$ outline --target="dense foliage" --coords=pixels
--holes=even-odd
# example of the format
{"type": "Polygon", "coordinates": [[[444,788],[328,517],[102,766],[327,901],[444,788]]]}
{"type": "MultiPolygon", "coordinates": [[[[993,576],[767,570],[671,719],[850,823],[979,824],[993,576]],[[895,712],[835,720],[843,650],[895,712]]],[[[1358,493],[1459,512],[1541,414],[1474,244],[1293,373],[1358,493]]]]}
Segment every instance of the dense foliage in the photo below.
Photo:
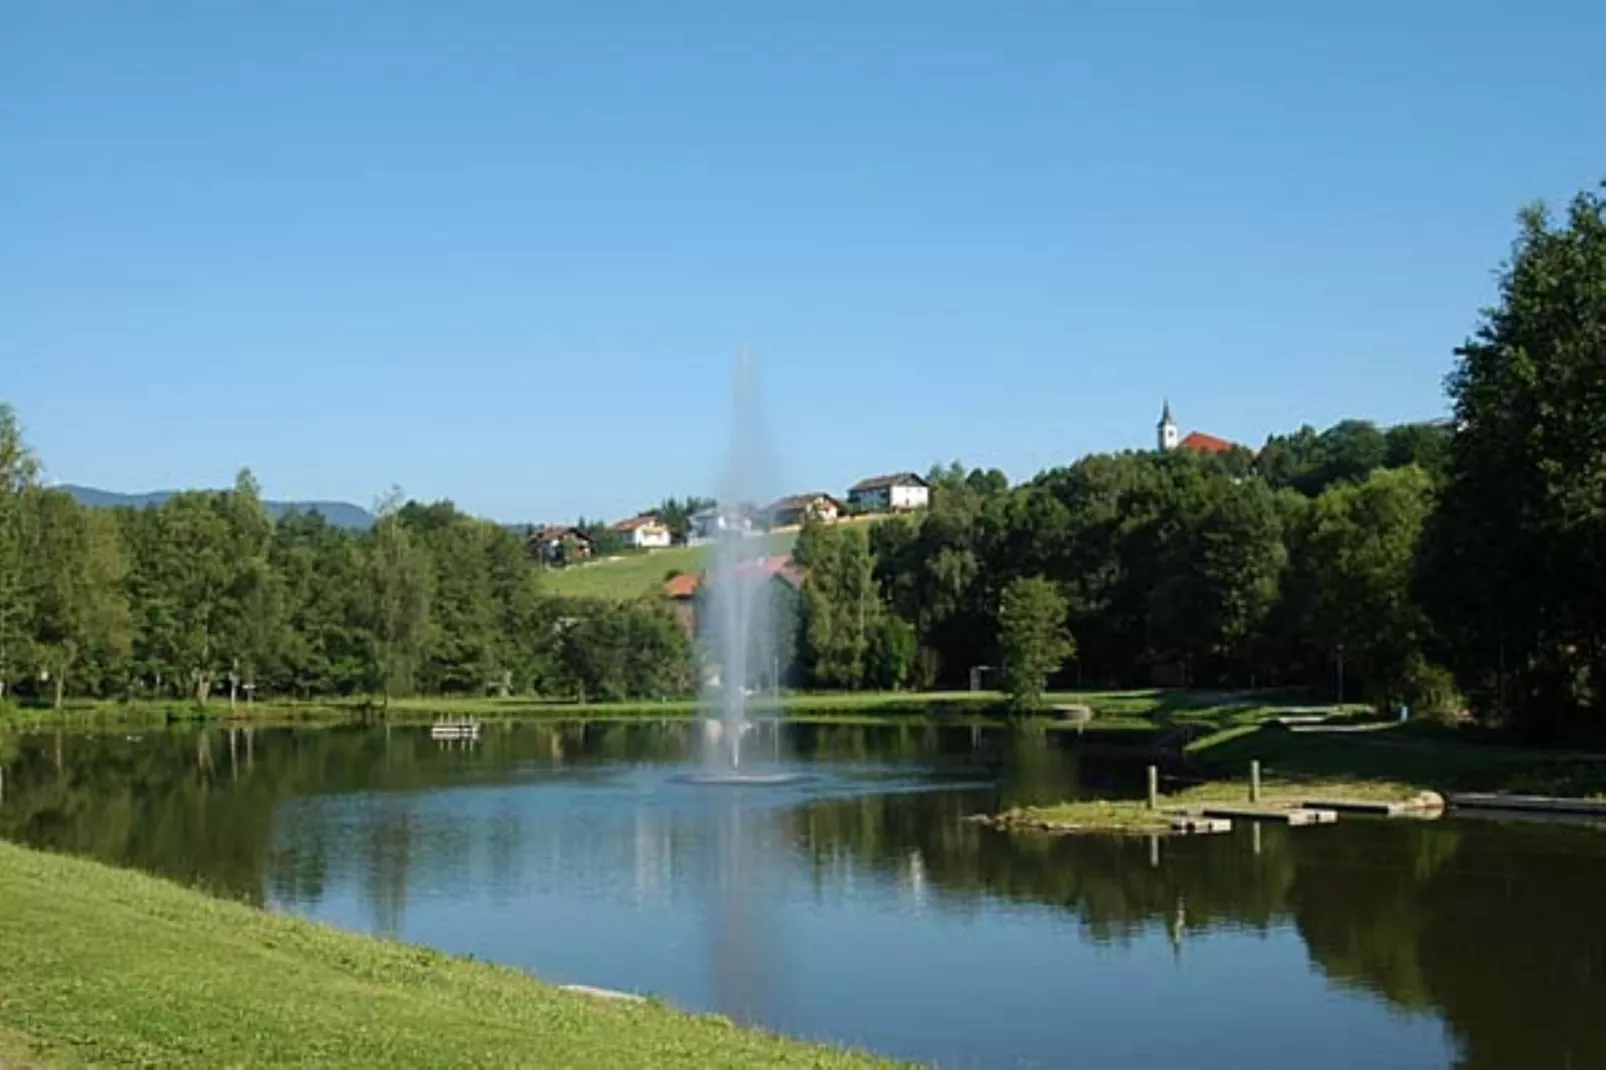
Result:
{"type": "Polygon", "coordinates": [[[447,503],[421,505],[390,496],[371,531],[359,533],[333,527],[316,513],[271,520],[248,472],[227,492],[184,492],[153,508],[104,510],[82,508],[67,494],[41,486],[12,412],[0,409],[0,687],[59,702],[67,695],[248,700],[256,694],[299,697],[405,693],[470,694],[540,691],[559,697],[640,698],[682,693],[691,686],[689,640],[665,608],[654,603],[616,603],[544,597],[521,538],[500,525],[466,516],[447,503]]]}
{"type": "MultiPolygon", "coordinates": [[[[783,644],[764,659],[792,684],[844,689],[967,686],[979,671],[1001,672],[1024,704],[1049,685],[1304,685],[1341,698],[1437,712],[1469,707],[1477,717],[1558,738],[1605,734],[1606,586],[1606,198],[1581,194],[1558,225],[1540,209],[1527,211],[1499,296],[1449,378],[1455,421],[1382,428],[1357,420],[1270,437],[1259,451],[1096,454],[1012,488],[1001,472],[934,468],[930,510],[868,523],[804,524],[794,555],[805,576],[801,594],[781,600],[783,644]]],[[[247,472],[231,491],[181,494],[153,508],[96,513],[37,483],[37,469],[10,410],[0,406],[0,687],[46,695],[316,695],[535,691],[597,699],[685,693],[697,678],[694,644],[664,604],[544,598],[520,538],[503,528],[437,504],[386,502],[372,531],[347,534],[310,515],[271,520],[247,472]]],[[[659,511],[681,536],[703,499],[667,500],[659,511]]]]}

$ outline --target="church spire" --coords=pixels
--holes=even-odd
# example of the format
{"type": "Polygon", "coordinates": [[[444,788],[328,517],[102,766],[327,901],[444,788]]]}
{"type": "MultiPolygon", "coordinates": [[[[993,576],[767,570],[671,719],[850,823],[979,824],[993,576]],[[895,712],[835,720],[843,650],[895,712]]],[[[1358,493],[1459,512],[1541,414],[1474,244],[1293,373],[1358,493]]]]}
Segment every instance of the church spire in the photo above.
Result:
{"type": "Polygon", "coordinates": [[[1160,420],[1157,426],[1157,442],[1159,450],[1164,451],[1176,448],[1179,438],[1178,427],[1175,421],[1167,398],[1164,403],[1160,420]]]}

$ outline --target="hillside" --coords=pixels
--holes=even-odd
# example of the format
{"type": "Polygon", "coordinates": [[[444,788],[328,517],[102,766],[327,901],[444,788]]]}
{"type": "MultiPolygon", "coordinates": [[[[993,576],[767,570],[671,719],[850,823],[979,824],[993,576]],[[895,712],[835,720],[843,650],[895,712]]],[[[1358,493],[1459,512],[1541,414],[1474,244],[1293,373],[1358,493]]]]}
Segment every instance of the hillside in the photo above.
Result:
{"type": "MultiPolygon", "coordinates": [[[[372,526],[374,518],[367,510],[348,502],[314,501],[264,501],[264,508],[277,519],[290,512],[319,513],[333,526],[346,529],[365,530],[372,526]]],[[[84,506],[94,508],[142,508],[159,505],[178,492],[170,490],[133,494],[128,494],[69,484],[62,484],[55,488],[66,492],[84,506]]]]}
{"type": "MultiPolygon", "coordinates": [[[[656,593],[670,571],[693,572],[703,568],[708,547],[698,546],[625,554],[563,569],[554,569],[543,574],[544,587],[549,593],[566,596],[629,599],[656,593]]],[[[796,540],[796,529],[764,536],[767,552],[779,553],[789,552],[796,540]]]]}

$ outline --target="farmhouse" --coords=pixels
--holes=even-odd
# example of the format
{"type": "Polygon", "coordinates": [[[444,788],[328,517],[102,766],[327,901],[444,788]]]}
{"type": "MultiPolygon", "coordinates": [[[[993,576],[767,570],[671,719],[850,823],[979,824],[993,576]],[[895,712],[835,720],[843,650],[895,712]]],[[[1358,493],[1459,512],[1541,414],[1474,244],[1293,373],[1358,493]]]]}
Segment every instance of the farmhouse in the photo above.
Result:
{"type": "Polygon", "coordinates": [[[525,542],[526,551],[532,558],[547,563],[565,563],[588,558],[592,555],[594,548],[592,541],[581,529],[568,525],[545,525],[537,528],[528,535],[525,542]]]}
{"type": "Polygon", "coordinates": [[[671,544],[671,531],[658,517],[648,514],[634,517],[614,524],[611,529],[614,533],[618,534],[627,545],[635,548],[648,549],[668,548],[671,544]]]}
{"type": "MultiPolygon", "coordinates": [[[[772,597],[792,596],[801,591],[805,574],[788,553],[758,557],[741,563],[734,568],[737,581],[769,584],[772,597]]],[[[670,600],[676,619],[692,634],[698,633],[698,605],[712,587],[713,579],[707,572],[699,573],[681,573],[667,579],[662,587],[662,594],[670,600]]]]}
{"type": "Polygon", "coordinates": [[[772,526],[781,527],[801,525],[810,517],[829,523],[836,522],[843,510],[843,506],[837,499],[823,492],[811,492],[784,497],[770,504],[765,511],[772,526]]]}
{"type": "Polygon", "coordinates": [[[926,481],[911,471],[863,479],[848,490],[849,503],[859,508],[874,511],[923,509],[929,507],[930,489],[926,481]]]}
{"type": "Polygon", "coordinates": [[[722,532],[731,531],[744,535],[755,534],[755,526],[750,511],[746,509],[730,507],[711,507],[693,514],[689,519],[688,532],[688,542],[693,545],[701,545],[717,539],[722,532]]]}

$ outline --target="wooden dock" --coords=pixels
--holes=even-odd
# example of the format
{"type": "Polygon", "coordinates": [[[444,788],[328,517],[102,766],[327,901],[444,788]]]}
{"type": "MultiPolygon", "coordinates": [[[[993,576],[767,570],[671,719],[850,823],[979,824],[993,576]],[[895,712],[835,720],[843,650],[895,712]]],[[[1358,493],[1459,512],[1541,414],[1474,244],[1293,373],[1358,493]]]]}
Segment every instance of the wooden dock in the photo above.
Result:
{"type": "Polygon", "coordinates": [[[1596,816],[1606,818],[1606,800],[1596,800],[1547,796],[1488,793],[1451,793],[1444,798],[1452,809],[1459,809],[1596,816]]]}
{"type": "Polygon", "coordinates": [[[1393,817],[1424,814],[1436,814],[1444,809],[1444,799],[1435,793],[1425,792],[1414,799],[1402,801],[1384,801],[1339,799],[1329,800],[1319,799],[1305,800],[1302,805],[1307,808],[1355,814],[1393,817]]]}
{"type": "Polygon", "coordinates": [[[1170,828],[1173,833],[1184,834],[1206,834],[1231,832],[1232,822],[1227,818],[1188,814],[1171,814],[1170,819],[1170,828]]]}
{"type": "Polygon", "coordinates": [[[432,739],[449,741],[464,740],[478,740],[480,728],[479,721],[471,719],[443,719],[432,724],[430,732],[432,739]]]}
{"type": "Polygon", "coordinates": [[[1299,807],[1261,806],[1249,804],[1209,804],[1198,809],[1203,817],[1285,824],[1294,827],[1335,823],[1339,816],[1334,810],[1299,807]]]}

